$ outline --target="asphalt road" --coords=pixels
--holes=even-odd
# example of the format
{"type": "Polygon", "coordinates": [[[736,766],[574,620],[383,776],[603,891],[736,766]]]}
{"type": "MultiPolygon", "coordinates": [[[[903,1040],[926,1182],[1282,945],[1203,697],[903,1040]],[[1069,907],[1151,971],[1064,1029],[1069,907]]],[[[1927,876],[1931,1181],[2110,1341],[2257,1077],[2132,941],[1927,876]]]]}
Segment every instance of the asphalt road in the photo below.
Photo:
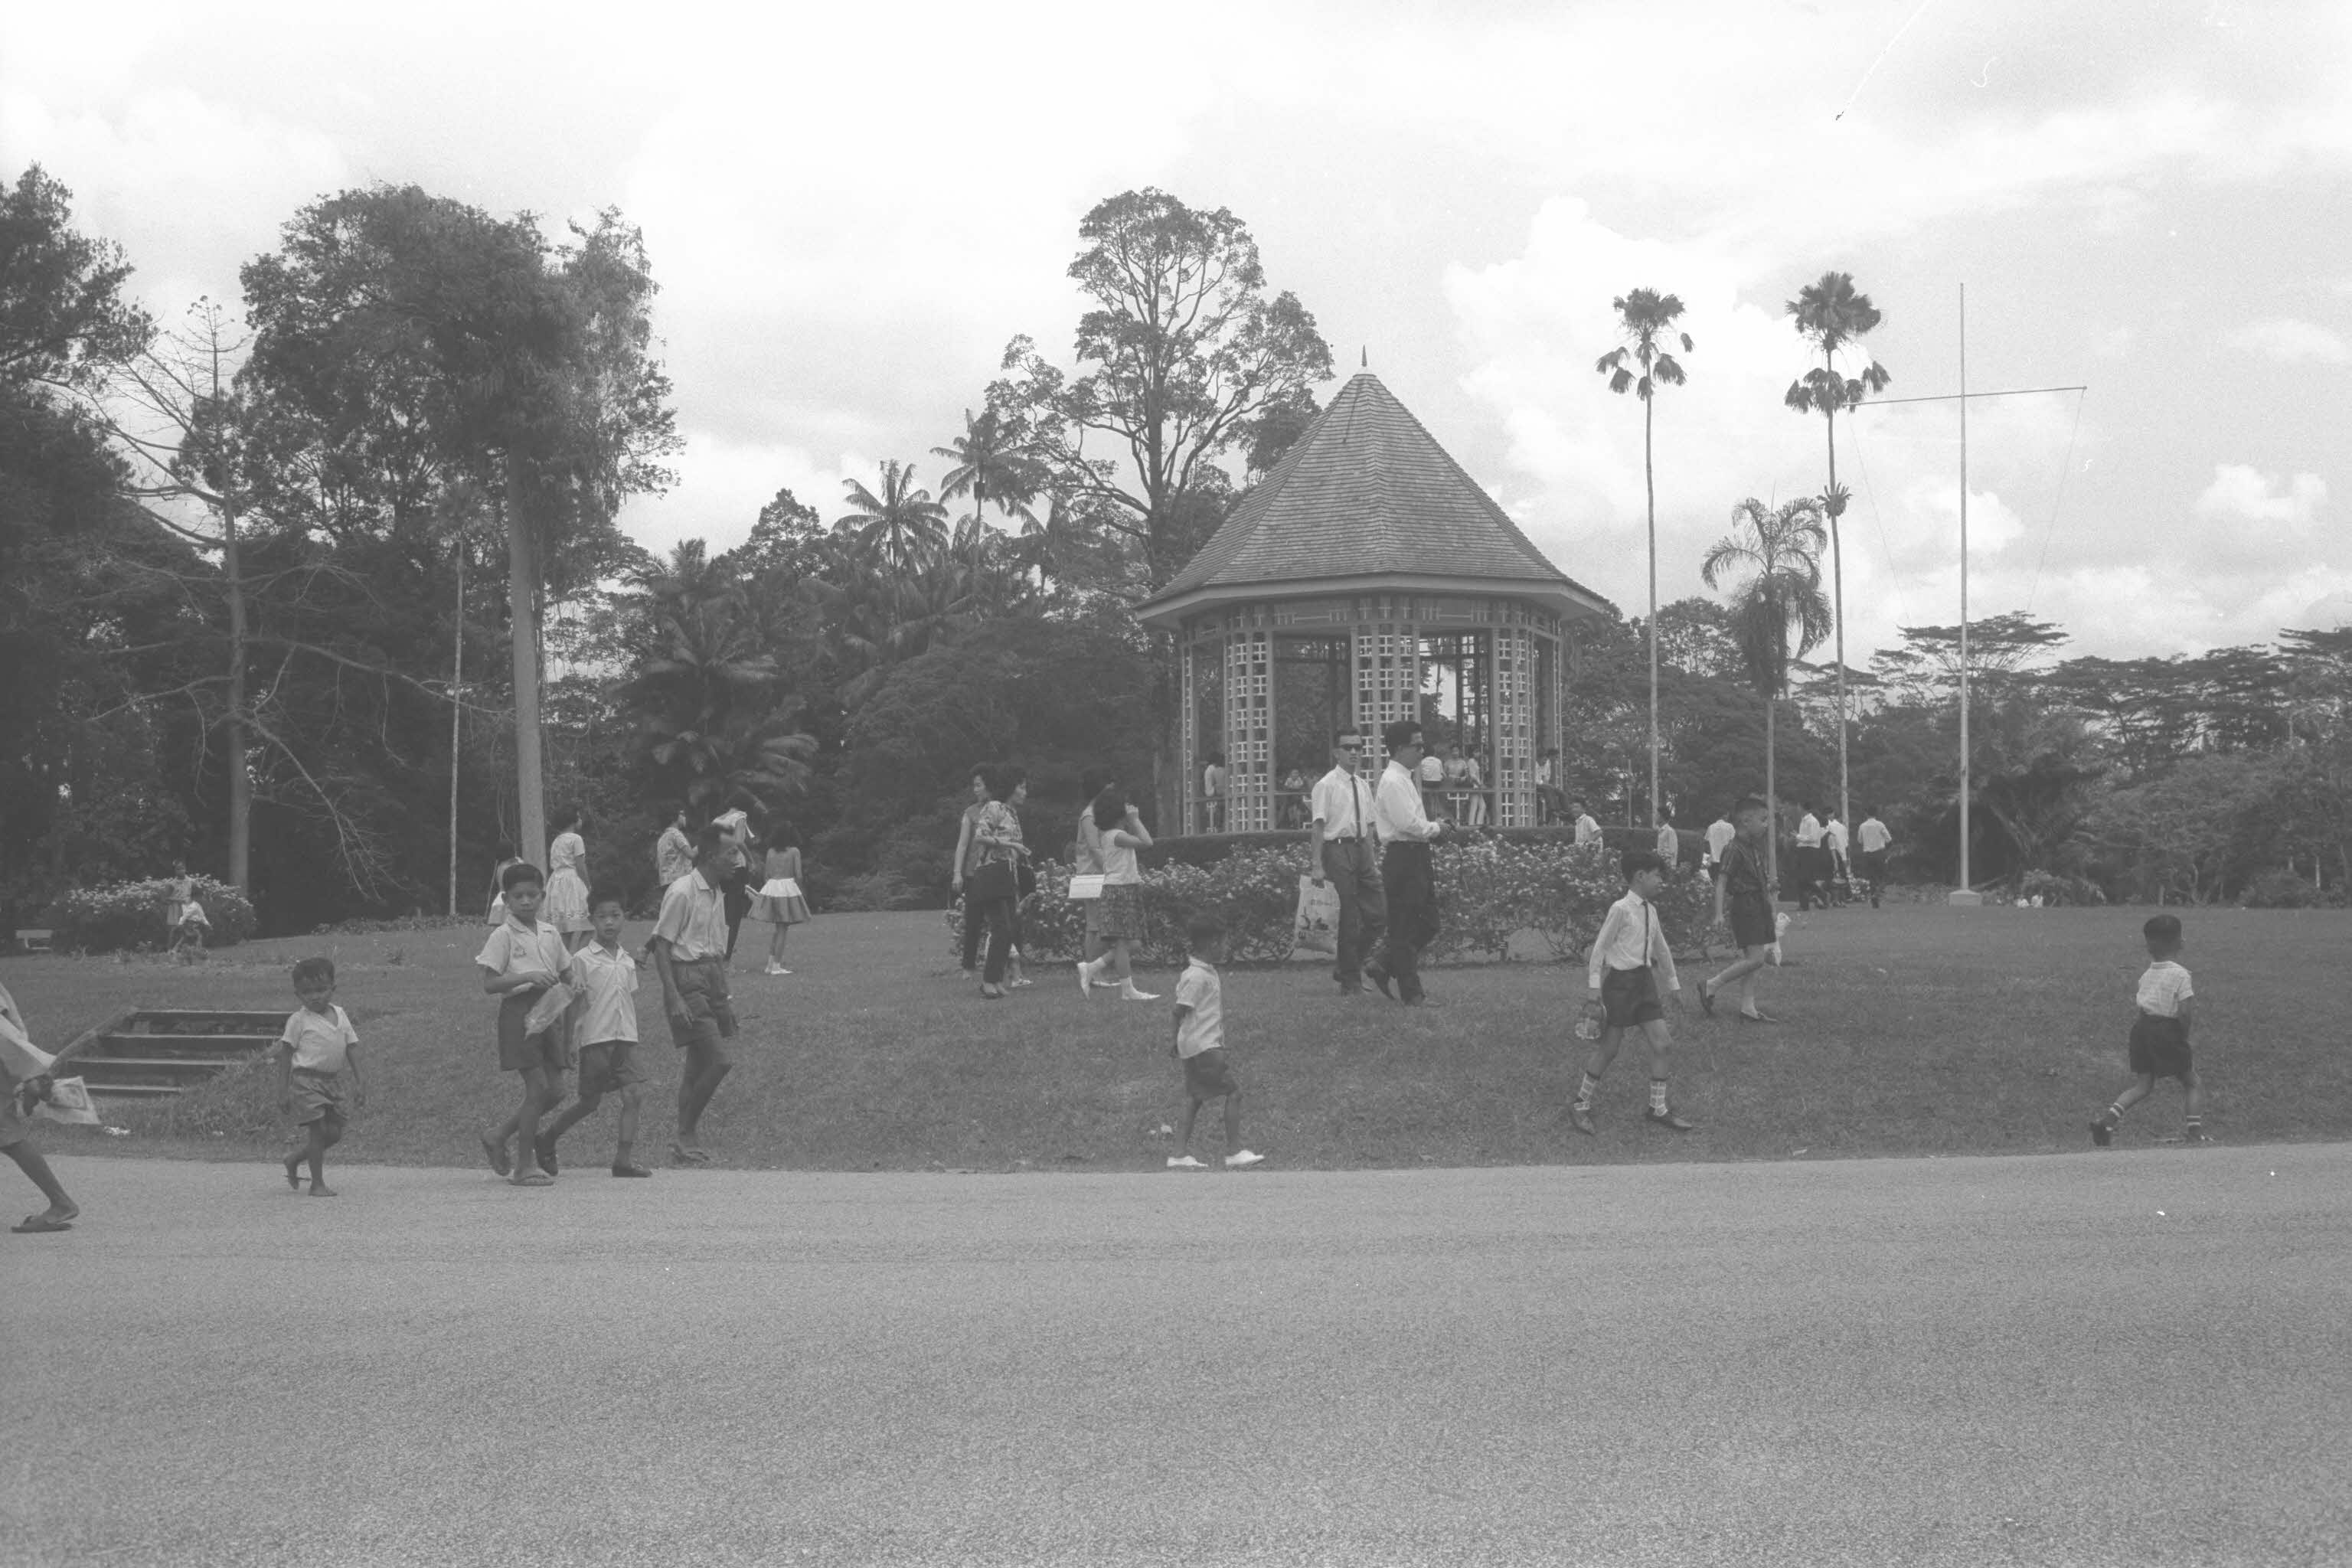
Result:
{"type": "Polygon", "coordinates": [[[877,1176],[666,1172],[650,1183],[570,1173],[550,1192],[513,1191],[482,1172],[348,1167],[331,1203],[289,1194],[273,1167],[99,1160],[60,1162],[86,1219],[66,1237],[0,1237],[0,1562],[10,1563],[875,1563],[2340,1564],[2352,1547],[2352,1147],[2300,1145],[1948,1161],[1303,1173],[877,1176]]]}

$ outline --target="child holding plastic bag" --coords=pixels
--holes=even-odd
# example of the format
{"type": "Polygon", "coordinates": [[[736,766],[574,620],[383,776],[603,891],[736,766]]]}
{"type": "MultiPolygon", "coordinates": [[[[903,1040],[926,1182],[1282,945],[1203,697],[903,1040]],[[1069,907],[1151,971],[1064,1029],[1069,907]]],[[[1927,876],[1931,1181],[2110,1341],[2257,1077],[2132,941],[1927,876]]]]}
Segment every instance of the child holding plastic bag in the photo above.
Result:
{"type": "Polygon", "coordinates": [[[0,1152],[8,1155],[49,1201],[47,1209],[28,1216],[11,1229],[17,1234],[54,1233],[68,1229],[80,1212],[41,1154],[30,1142],[32,1107],[45,1101],[50,1088],[49,1070],[53,1059],[32,1045],[20,1011],[5,986],[0,986],[0,1152]]]}

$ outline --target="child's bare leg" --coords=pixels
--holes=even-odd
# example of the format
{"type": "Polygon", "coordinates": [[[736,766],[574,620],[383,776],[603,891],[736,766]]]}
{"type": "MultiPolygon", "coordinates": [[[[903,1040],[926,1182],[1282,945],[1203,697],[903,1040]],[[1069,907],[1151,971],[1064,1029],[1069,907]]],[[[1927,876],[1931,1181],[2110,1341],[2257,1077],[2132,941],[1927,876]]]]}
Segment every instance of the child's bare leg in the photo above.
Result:
{"type": "Polygon", "coordinates": [[[79,1215],[79,1208],[68,1195],[45,1159],[28,1140],[21,1140],[6,1147],[5,1151],[49,1201],[49,1207],[38,1218],[59,1222],[70,1221],[79,1215]]]}
{"type": "Polygon", "coordinates": [[[2180,1077],[2187,1096],[2186,1119],[2188,1126],[2192,1131],[2201,1131],[2203,1103],[2201,1080],[2192,1068],[2180,1077]]]}
{"type": "Polygon", "coordinates": [[[518,1184],[539,1184],[532,1178],[544,1176],[538,1164],[539,1130],[541,1114],[557,1097],[550,1091],[548,1074],[543,1066],[534,1066],[523,1071],[524,1095],[513,1122],[515,1143],[515,1171],[509,1180],[518,1184]]]}
{"type": "Polygon", "coordinates": [[[678,1101],[677,1144],[690,1159],[698,1153],[698,1120],[732,1065],[713,1041],[697,1041],[688,1047],[686,1070],[682,1078],[678,1101]]]}
{"type": "MultiPolygon", "coordinates": [[[[1605,1027],[1589,1056],[1583,1070],[1585,1081],[1595,1085],[1612,1063],[1622,1045],[1623,1032],[1621,1026],[1611,1026],[1605,1027]]],[[[1589,1101],[1589,1096],[1580,1096],[1589,1101]]]]}
{"type": "Polygon", "coordinates": [[[1671,1039],[1671,1026],[1663,1019],[1654,1019],[1641,1026],[1648,1048],[1649,1075],[1653,1081],[1663,1081],[1668,1077],[1671,1039]]]}
{"type": "Polygon", "coordinates": [[[601,1104],[602,1091],[595,1094],[582,1093],[572,1105],[565,1108],[547,1128],[543,1142],[551,1145],[555,1143],[572,1127],[594,1113],[601,1104]]]}
{"type": "Polygon", "coordinates": [[[310,1196],[334,1196],[323,1181],[323,1165],[326,1149],[340,1139],[340,1131],[332,1116],[322,1116],[320,1120],[310,1124],[308,1142],[304,1153],[310,1173],[310,1196]]]}
{"type": "Polygon", "coordinates": [[[1200,1099],[1189,1099],[1181,1121],[1180,1135],[1180,1152],[1189,1156],[1197,1116],[1203,1103],[1200,1099]]]}
{"type": "Polygon", "coordinates": [[[1226,1151],[1229,1155],[1239,1152],[1243,1146],[1241,1142],[1242,1096],[1240,1090],[1233,1090],[1224,1097],[1223,1117],[1226,1151]]]}
{"type": "Polygon", "coordinates": [[[771,943],[770,963],[781,967],[785,947],[789,926],[780,923],[773,927],[771,943]]]}
{"type": "Polygon", "coordinates": [[[642,1100],[641,1087],[634,1082],[622,1086],[615,1167],[633,1164],[633,1147],[637,1132],[642,1100]]]}
{"type": "Polygon", "coordinates": [[[2107,1120],[2111,1125],[2134,1106],[2149,1096],[2153,1091],[2155,1079],[2153,1074],[2140,1074],[2132,1084],[2116,1097],[2107,1113],[2107,1120]]]}

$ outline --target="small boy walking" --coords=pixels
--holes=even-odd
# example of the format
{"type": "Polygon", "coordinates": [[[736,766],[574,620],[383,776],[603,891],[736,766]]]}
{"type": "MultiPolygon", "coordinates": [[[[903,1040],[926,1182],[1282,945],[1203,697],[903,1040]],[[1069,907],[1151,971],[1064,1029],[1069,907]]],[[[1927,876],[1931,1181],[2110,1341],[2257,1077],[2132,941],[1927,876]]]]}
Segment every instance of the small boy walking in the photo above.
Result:
{"type": "Polygon", "coordinates": [[[558,1170],[557,1141],[573,1126],[596,1112],[605,1093],[617,1089],[621,1097],[617,1148],[610,1173],[615,1177],[650,1177],[652,1171],[637,1163],[632,1155],[640,1112],[644,1075],[634,1056],[638,1038],[635,999],[639,978],[635,957],[619,947],[625,911],[619,893],[599,889],[589,895],[593,940],[573,953],[573,966],[583,997],[574,1032],[579,1040],[577,1100],[559,1116],[536,1144],[541,1166],[551,1173],[558,1170]]]}
{"type": "Polygon", "coordinates": [[[523,1095],[518,1111],[494,1131],[481,1135],[481,1145],[494,1171],[518,1186],[545,1187],[551,1180],[537,1164],[539,1118],[561,1100],[562,1075],[568,1066],[564,1021],[560,1017],[537,1033],[526,1033],[534,1003],[551,987],[571,978],[572,958],[559,930],[537,918],[545,894],[542,873],[528,862],[517,861],[505,868],[499,883],[507,917],[492,931],[476,960],[484,973],[484,992],[502,997],[497,1025],[500,1068],[520,1075],[523,1095]],[[510,1163],[507,1145],[513,1139],[516,1157],[510,1163]]]}
{"type": "Polygon", "coordinates": [[[2137,1011],[2129,1035],[2128,1067],[2137,1077],[2089,1126],[2094,1143],[2105,1148],[2126,1110],[2150,1095],[2158,1078],[2178,1078],[2188,1096],[2184,1142],[2204,1142],[2201,1082],[2194,1069],[2189,1040],[2194,994],[2189,972],[2177,961],[2184,945],[2180,921],[2172,915],[2158,915],[2144,922],[2143,934],[2150,963],[2139,980],[2137,995],[2137,1011]]]}
{"type": "Polygon", "coordinates": [[[1222,1015],[1222,986],[1216,965],[1225,961],[1226,932],[1214,916],[1196,915],[1186,922],[1190,963],[1178,982],[1174,1008],[1174,1035],[1171,1053],[1182,1064],[1188,1103],[1182,1120],[1179,1153],[1166,1160],[1170,1169],[1200,1170],[1209,1168],[1190,1151],[1197,1116],[1206,1100],[1222,1099],[1227,1168],[1244,1169],[1263,1163],[1265,1157],[1241,1146],[1242,1089],[1225,1051],[1222,1015]]]}
{"type": "Polygon", "coordinates": [[[279,1106],[307,1133],[306,1142],[286,1156],[283,1163],[289,1188],[300,1192],[299,1167],[307,1160],[310,1175],[309,1194],[315,1198],[338,1195],[323,1181],[324,1151],[341,1141],[352,1113],[363,1104],[364,1089],[356,1052],[358,1038],[344,1010],[333,1002],[337,977],[332,961],[323,955],[300,959],[292,969],[292,984],[302,1005],[289,1016],[280,1038],[279,1106]],[[351,1077],[348,1090],[342,1077],[348,1066],[351,1077]]]}
{"type": "Polygon", "coordinates": [[[5,986],[0,986],[0,1153],[7,1154],[48,1200],[48,1206],[9,1228],[19,1234],[44,1234],[68,1231],[80,1212],[29,1136],[32,1108],[47,1096],[50,1078],[46,1069],[49,1058],[33,1047],[20,1010],[5,986]]]}
{"type": "Polygon", "coordinates": [[[1649,1100],[1643,1120],[1671,1131],[1689,1131],[1695,1125],[1676,1115],[1667,1101],[1668,1054],[1672,1040],[1655,980],[1661,969],[1679,1007],[1682,993],[1672,950],[1653,906],[1664,881],[1663,861],[1654,851],[1631,851],[1622,858],[1627,894],[1610,908],[1588,960],[1588,1011],[1598,1014],[1603,1027],[1583,1070],[1569,1118],[1575,1130],[1590,1135],[1596,1131],[1591,1112],[1600,1080],[1614,1059],[1627,1029],[1639,1029],[1649,1046],[1649,1100]]]}

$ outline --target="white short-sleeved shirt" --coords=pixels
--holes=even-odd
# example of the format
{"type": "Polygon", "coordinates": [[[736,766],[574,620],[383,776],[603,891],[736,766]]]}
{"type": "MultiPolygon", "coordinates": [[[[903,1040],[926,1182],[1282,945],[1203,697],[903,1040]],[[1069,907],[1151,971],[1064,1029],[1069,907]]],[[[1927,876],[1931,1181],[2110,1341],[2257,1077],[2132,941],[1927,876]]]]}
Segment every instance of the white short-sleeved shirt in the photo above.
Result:
{"type": "Polygon", "coordinates": [[[1177,1028],[1177,1047],[1180,1058],[1187,1058],[1224,1045],[1222,1024],[1221,980],[1215,968],[1194,957],[1180,977],[1174,998],[1176,1006],[1191,1009],[1177,1028]]]}
{"type": "Polygon", "coordinates": [[[1679,833],[1670,823],[1659,825],[1655,843],[1656,852],[1665,863],[1665,868],[1672,871],[1679,863],[1679,833]]]}
{"type": "Polygon", "coordinates": [[[1425,841],[1436,836],[1440,826],[1428,818],[1412,773],[1402,763],[1392,759],[1384,767],[1372,805],[1377,838],[1385,845],[1401,841],[1425,841]]]}
{"type": "Polygon", "coordinates": [[[638,972],[634,955],[625,950],[607,951],[601,942],[591,941],[573,955],[575,969],[587,1003],[574,1037],[583,1044],[600,1044],[616,1041],[635,1042],[638,1037],[635,996],[638,987],[638,972]]]}
{"type": "Polygon", "coordinates": [[[1725,849],[1737,836],[1737,828],[1727,820],[1719,818],[1708,826],[1706,836],[1710,858],[1719,860],[1725,849]]]}
{"type": "Polygon", "coordinates": [[[345,1068],[348,1050],[359,1041],[342,1006],[331,1003],[326,1015],[318,1014],[306,1005],[291,1013],[281,1034],[279,1045],[292,1048],[291,1068],[300,1070],[339,1075],[345,1068]]]}
{"type": "Polygon", "coordinates": [[[1823,830],[1818,818],[1809,812],[1801,818],[1797,827],[1795,836],[1798,845],[1808,847],[1816,847],[1821,843],[1823,830]]]}
{"type": "Polygon", "coordinates": [[[1311,819],[1324,824],[1326,840],[1372,837],[1374,830],[1372,823],[1374,786],[1366,784],[1353,769],[1337,764],[1318,779],[1313,788],[1311,819]]]}
{"type": "Polygon", "coordinates": [[[1874,816],[1864,819],[1856,831],[1861,847],[1865,853],[1874,853],[1885,849],[1891,841],[1891,834],[1883,822],[1874,816]]]}
{"type": "Polygon", "coordinates": [[[1849,837],[1847,827],[1838,819],[1833,817],[1823,826],[1822,835],[1824,843],[1833,853],[1843,854],[1847,848],[1849,837]]]}
{"type": "Polygon", "coordinates": [[[208,918],[200,901],[191,900],[184,906],[180,918],[180,923],[209,925],[208,918]]]}
{"type": "Polygon", "coordinates": [[[1423,784],[1437,784],[1444,782],[1444,765],[1442,758],[1433,754],[1425,754],[1419,766],[1420,778],[1423,784]]]}
{"type": "Polygon", "coordinates": [[[1126,829],[1122,826],[1100,831],[1097,841],[1099,859],[1108,885],[1140,884],[1141,879],[1137,852],[1134,846],[1118,841],[1126,829]]]}
{"type": "Polygon", "coordinates": [[[1582,846],[1601,841],[1602,837],[1601,830],[1596,820],[1588,814],[1579,816],[1574,825],[1574,844],[1582,846]]]}
{"type": "Polygon", "coordinates": [[[511,915],[492,930],[476,961],[478,965],[498,974],[539,973],[556,979],[564,977],[571,969],[572,958],[557,928],[542,921],[527,927],[511,915]]]}
{"type": "Polygon", "coordinates": [[[2139,980],[2137,996],[2137,1006],[2142,1011],[2162,1018],[2179,1016],[2180,1003],[2194,996],[2189,972],[2174,961],[2159,960],[2151,963],[2139,980]]]}
{"type": "Polygon", "coordinates": [[[669,942],[675,961],[690,962],[726,955],[727,933],[723,896],[698,869],[674,882],[666,889],[653,936],[669,942]]]}

